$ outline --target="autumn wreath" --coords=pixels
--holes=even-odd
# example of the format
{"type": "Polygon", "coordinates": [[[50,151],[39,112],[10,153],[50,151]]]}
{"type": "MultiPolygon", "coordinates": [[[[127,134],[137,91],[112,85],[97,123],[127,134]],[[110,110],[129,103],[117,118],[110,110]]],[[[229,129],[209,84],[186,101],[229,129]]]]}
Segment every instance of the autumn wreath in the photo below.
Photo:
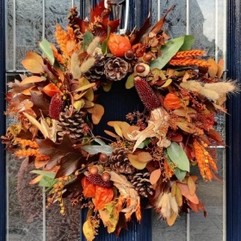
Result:
{"type": "Polygon", "coordinates": [[[222,136],[215,130],[215,117],[218,111],[225,112],[224,104],[227,93],[236,91],[235,82],[222,80],[223,64],[206,57],[203,50],[191,50],[193,37],[188,35],[172,39],[163,31],[164,18],[152,27],[148,18],[140,29],[125,35],[117,34],[119,20],[109,20],[110,11],[102,2],[91,11],[89,21],[80,19],[75,7],[71,9],[66,30],[58,25],[55,32],[57,47],[44,39],[39,45],[44,55],[33,52],[28,53],[21,63],[30,74],[21,75],[21,79],[8,84],[7,100],[8,104],[6,114],[16,120],[8,126],[6,135],[2,139],[8,149],[19,159],[28,158],[36,166],[32,172],[35,176],[31,182],[46,188],[48,206],[57,201],[60,207],[60,214],[68,215],[65,210],[65,199],[69,199],[74,206],[78,205],[89,209],[87,218],[83,226],[83,231],[88,241],[93,240],[101,221],[109,233],[120,231],[119,222],[120,217],[128,223],[134,214],[137,220],[141,221],[143,203],[153,208],[169,225],[173,225],[181,210],[205,211],[204,206],[196,194],[196,183],[197,177],[192,174],[190,168],[197,166],[203,179],[208,182],[217,176],[217,165],[214,155],[210,152],[209,145],[223,144],[222,136]],[[105,113],[106,106],[100,105],[101,91],[109,94],[116,83],[124,83],[123,87],[127,91],[134,90],[138,99],[143,107],[126,114],[126,120],[110,120],[107,124],[111,129],[102,130],[103,136],[95,135],[95,130],[105,113]]]}

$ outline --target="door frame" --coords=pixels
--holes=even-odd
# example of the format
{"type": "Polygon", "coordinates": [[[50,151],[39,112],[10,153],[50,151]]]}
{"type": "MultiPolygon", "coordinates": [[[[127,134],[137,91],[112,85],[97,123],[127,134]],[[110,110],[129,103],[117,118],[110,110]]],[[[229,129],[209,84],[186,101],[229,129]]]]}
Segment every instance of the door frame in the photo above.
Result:
{"type": "MultiPolygon", "coordinates": [[[[227,241],[241,241],[241,145],[240,147],[241,139],[241,95],[240,93],[229,98],[227,105],[228,112],[226,125],[227,141],[227,166],[227,193],[226,199],[227,201],[227,241]]],[[[241,33],[240,29],[241,25],[241,7],[240,0],[227,0],[227,17],[228,15],[227,24],[227,62],[228,78],[235,80],[240,84],[241,80],[241,33]]]]}
{"type": "MultiPolygon", "coordinates": [[[[5,108],[5,54],[5,4],[5,0],[1,1],[0,2],[0,136],[4,135],[5,133],[5,118],[4,114],[5,108]]],[[[5,150],[4,145],[0,144],[0,195],[1,199],[0,204],[0,240],[5,240],[6,236],[6,181],[6,168],[5,150]]]]}
{"type": "MultiPolygon", "coordinates": [[[[228,112],[226,125],[227,141],[227,166],[227,234],[227,241],[241,241],[241,162],[241,147],[239,146],[241,142],[241,94],[237,94],[237,95],[230,97],[227,104],[228,112]]],[[[227,25],[227,62],[228,78],[236,80],[241,83],[241,72],[241,33],[240,29],[241,25],[241,7],[240,0],[227,0],[227,14],[228,18],[227,25]]],[[[5,32],[5,7],[6,1],[0,1],[0,81],[0,127],[0,135],[4,135],[5,131],[5,116],[3,115],[5,108],[5,88],[6,90],[5,81],[5,32]]],[[[1,199],[0,204],[0,240],[5,240],[6,236],[6,197],[6,172],[6,168],[5,151],[4,146],[0,143],[0,157],[2,157],[0,163],[0,195],[1,199]]]]}

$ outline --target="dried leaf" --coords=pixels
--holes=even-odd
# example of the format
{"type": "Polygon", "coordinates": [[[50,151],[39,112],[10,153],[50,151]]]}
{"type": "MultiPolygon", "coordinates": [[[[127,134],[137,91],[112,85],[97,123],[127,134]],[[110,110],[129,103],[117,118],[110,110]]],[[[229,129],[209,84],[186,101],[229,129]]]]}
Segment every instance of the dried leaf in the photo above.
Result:
{"type": "Polygon", "coordinates": [[[147,163],[151,161],[152,159],[152,157],[150,153],[148,152],[140,151],[142,152],[138,152],[137,157],[138,155],[138,161],[143,163],[147,163]]]}
{"type": "Polygon", "coordinates": [[[74,92],[78,92],[88,90],[86,89],[92,88],[97,84],[94,83],[91,83],[84,85],[80,87],[75,90],[74,91],[74,92]]]}
{"type": "Polygon", "coordinates": [[[47,80],[45,79],[47,78],[40,76],[42,77],[36,76],[29,76],[31,77],[27,77],[23,79],[20,83],[20,85],[24,85],[34,83],[32,84],[37,83],[47,80]]]}
{"type": "Polygon", "coordinates": [[[28,52],[25,57],[21,62],[24,68],[30,72],[33,73],[39,74],[44,72],[44,64],[43,60],[41,56],[34,52],[28,52]]]}
{"type": "Polygon", "coordinates": [[[161,175],[161,169],[159,169],[161,168],[157,169],[151,172],[150,177],[150,182],[152,185],[156,184],[159,179],[161,175]]]}
{"type": "Polygon", "coordinates": [[[129,153],[128,156],[128,158],[130,162],[132,165],[133,166],[137,169],[139,170],[143,170],[146,166],[148,164],[144,162],[140,162],[138,158],[138,155],[136,155],[129,153]]]}
{"type": "Polygon", "coordinates": [[[214,59],[208,59],[207,61],[209,65],[208,69],[208,73],[212,79],[213,78],[216,77],[218,72],[218,65],[214,59]]]}
{"type": "Polygon", "coordinates": [[[172,82],[172,79],[167,79],[164,84],[159,87],[161,88],[165,88],[169,86],[172,82]]]}
{"type": "Polygon", "coordinates": [[[99,104],[95,104],[93,107],[93,108],[88,109],[88,112],[92,114],[92,116],[91,114],[93,124],[97,125],[100,121],[102,117],[104,114],[104,108],[103,106],[99,104]]]}
{"type": "Polygon", "coordinates": [[[193,195],[196,193],[196,185],[192,177],[190,175],[187,180],[187,184],[189,189],[190,194],[193,195]]]}
{"type": "Polygon", "coordinates": [[[54,84],[53,83],[49,83],[49,84],[45,86],[42,90],[45,94],[51,97],[53,97],[55,94],[60,93],[61,93],[60,89],[54,84]]]}
{"type": "Polygon", "coordinates": [[[83,227],[83,232],[85,237],[87,241],[93,241],[95,237],[95,229],[90,220],[91,219],[88,219],[84,222],[83,227]]]}
{"type": "Polygon", "coordinates": [[[177,183],[177,185],[180,189],[181,193],[184,197],[190,201],[195,204],[198,204],[199,202],[199,200],[196,194],[192,195],[190,193],[189,189],[187,185],[182,183],[177,183]]]}
{"type": "Polygon", "coordinates": [[[173,212],[170,217],[166,219],[167,223],[169,226],[173,226],[178,216],[178,214],[174,212],[173,212]]]}

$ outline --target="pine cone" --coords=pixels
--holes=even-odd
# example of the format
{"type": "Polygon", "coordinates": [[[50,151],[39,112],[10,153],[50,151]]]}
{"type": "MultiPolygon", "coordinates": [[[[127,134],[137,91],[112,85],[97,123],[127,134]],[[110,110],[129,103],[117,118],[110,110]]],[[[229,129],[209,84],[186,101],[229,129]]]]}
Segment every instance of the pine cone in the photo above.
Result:
{"type": "Polygon", "coordinates": [[[131,164],[127,156],[127,152],[125,149],[121,148],[116,148],[118,149],[115,149],[110,157],[110,159],[108,163],[111,169],[117,172],[118,173],[127,174],[131,174],[135,172],[136,170],[131,164]]]}
{"type": "Polygon", "coordinates": [[[129,64],[124,60],[118,57],[116,58],[110,58],[106,63],[104,67],[104,73],[109,80],[114,81],[118,81],[124,78],[127,74],[129,70],[129,64]]]}
{"type": "Polygon", "coordinates": [[[83,37],[83,35],[81,31],[80,24],[80,19],[78,17],[78,12],[76,7],[74,7],[70,10],[68,18],[69,22],[69,26],[72,28],[73,28],[75,35],[76,39],[81,41],[83,37]]]}
{"type": "Polygon", "coordinates": [[[94,65],[85,73],[85,77],[91,82],[95,82],[100,80],[103,81],[106,79],[104,72],[104,66],[106,62],[106,58],[105,58],[101,56],[96,56],[96,61],[94,65]]]}
{"type": "Polygon", "coordinates": [[[59,141],[63,140],[63,136],[66,135],[67,135],[71,138],[70,139],[77,141],[88,133],[89,129],[89,127],[87,123],[86,122],[86,113],[81,111],[79,112],[74,112],[70,117],[69,114],[69,109],[67,108],[66,107],[64,112],[60,112],[59,119],[59,126],[62,130],[58,132],[57,133],[57,140],[59,141]]]}
{"type": "Polygon", "coordinates": [[[133,175],[129,175],[128,177],[133,186],[140,196],[147,197],[152,196],[154,193],[154,191],[151,184],[149,179],[150,177],[150,176],[149,172],[145,169],[137,172],[133,175]]]}

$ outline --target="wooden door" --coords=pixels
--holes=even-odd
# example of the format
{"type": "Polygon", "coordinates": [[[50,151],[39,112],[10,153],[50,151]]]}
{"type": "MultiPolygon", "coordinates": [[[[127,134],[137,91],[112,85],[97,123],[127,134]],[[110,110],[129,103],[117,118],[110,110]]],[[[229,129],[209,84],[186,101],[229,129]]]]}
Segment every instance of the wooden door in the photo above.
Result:
{"type": "MultiPolygon", "coordinates": [[[[208,211],[208,217],[204,218],[201,214],[190,213],[179,218],[175,226],[170,228],[147,210],[145,214],[141,225],[132,224],[130,230],[123,235],[119,240],[161,241],[192,241],[207,240],[218,241],[222,240],[235,241],[241,240],[240,226],[241,222],[240,196],[241,190],[239,184],[241,180],[241,151],[240,144],[241,134],[240,119],[241,115],[240,96],[238,95],[231,98],[228,104],[230,116],[225,120],[223,116],[218,117],[219,127],[224,136],[227,132],[227,146],[218,147],[221,174],[225,182],[216,182],[206,185],[199,183],[199,190],[208,211]]],[[[239,30],[241,18],[241,7],[238,0],[183,0],[179,1],[175,0],[137,1],[132,0],[130,3],[129,28],[140,25],[151,9],[154,22],[172,5],[177,5],[167,18],[166,29],[171,36],[179,36],[186,33],[194,35],[196,39],[195,45],[199,48],[206,49],[209,55],[213,55],[217,60],[221,58],[226,59],[228,76],[233,79],[241,78],[240,64],[241,58],[240,39],[241,35],[239,30]]],[[[62,218],[58,213],[58,208],[51,211],[45,211],[44,192],[36,188],[34,199],[28,195],[29,191],[24,184],[17,186],[17,178],[26,177],[27,170],[21,165],[22,171],[20,176],[16,176],[21,164],[8,156],[5,162],[3,157],[0,163],[1,180],[0,197],[8,197],[0,202],[1,212],[1,240],[13,241],[22,240],[35,241],[78,240],[81,235],[81,217],[80,212],[72,212],[68,218],[62,218]],[[18,194],[17,190],[25,193],[24,198],[18,202],[18,194]],[[20,208],[22,202],[28,202],[30,205],[24,209],[20,208]],[[24,217],[28,217],[27,221],[24,217]]],[[[44,37],[53,41],[53,29],[56,23],[65,24],[68,9],[75,4],[83,15],[87,4],[94,1],[73,1],[65,0],[59,1],[9,0],[1,1],[0,10],[1,15],[0,58],[0,65],[1,79],[11,80],[23,72],[20,61],[27,51],[37,49],[37,42],[44,37]]],[[[97,240],[118,240],[113,236],[107,237],[103,231],[97,240]]],[[[3,112],[5,103],[3,93],[0,97],[0,111],[3,112]]],[[[5,122],[4,116],[0,115],[1,120],[0,131],[3,135],[5,122]]],[[[5,84],[2,80],[0,87],[2,94],[5,89],[5,84]]],[[[0,156],[5,157],[4,147],[1,145],[0,156]]]]}

